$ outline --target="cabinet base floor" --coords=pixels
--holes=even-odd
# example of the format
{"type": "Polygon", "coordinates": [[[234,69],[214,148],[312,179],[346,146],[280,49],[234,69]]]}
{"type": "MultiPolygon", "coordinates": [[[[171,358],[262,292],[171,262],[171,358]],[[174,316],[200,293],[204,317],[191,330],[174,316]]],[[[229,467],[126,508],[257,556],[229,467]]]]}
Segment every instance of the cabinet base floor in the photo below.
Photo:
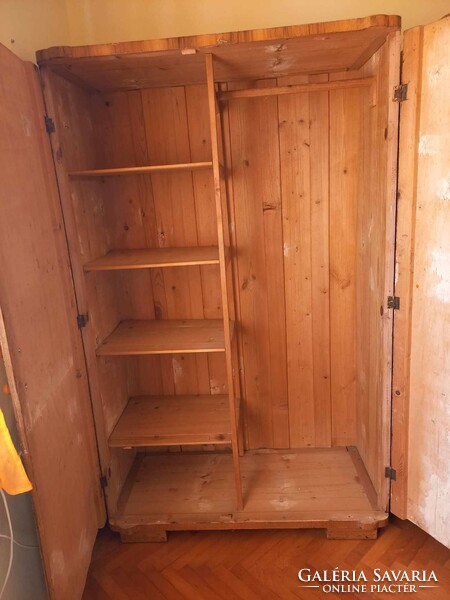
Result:
{"type": "Polygon", "coordinates": [[[232,456],[226,453],[191,452],[141,455],[137,457],[121,495],[116,514],[109,519],[112,529],[119,532],[123,541],[165,541],[167,531],[199,530],[280,529],[326,528],[328,539],[376,539],[378,527],[386,526],[388,515],[377,507],[375,492],[356,448],[340,448],[248,451],[241,460],[244,501],[244,510],[236,511],[236,505],[232,456]]]}

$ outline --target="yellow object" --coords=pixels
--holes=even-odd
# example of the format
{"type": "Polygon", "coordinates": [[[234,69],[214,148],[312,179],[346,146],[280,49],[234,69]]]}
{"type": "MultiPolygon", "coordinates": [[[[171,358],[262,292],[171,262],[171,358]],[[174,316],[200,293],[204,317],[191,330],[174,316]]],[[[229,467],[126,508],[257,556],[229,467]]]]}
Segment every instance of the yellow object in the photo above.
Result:
{"type": "Polygon", "coordinates": [[[17,495],[31,490],[32,486],[26,474],[20,458],[14,446],[1,409],[0,410],[0,488],[3,488],[9,495],[17,495]]]}

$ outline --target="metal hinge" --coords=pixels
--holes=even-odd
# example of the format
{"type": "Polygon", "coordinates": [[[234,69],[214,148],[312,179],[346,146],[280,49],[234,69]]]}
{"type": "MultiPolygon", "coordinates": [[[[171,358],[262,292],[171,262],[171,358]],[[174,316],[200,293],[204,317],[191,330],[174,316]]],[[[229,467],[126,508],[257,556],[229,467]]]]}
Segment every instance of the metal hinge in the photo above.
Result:
{"type": "Polygon", "coordinates": [[[102,475],[100,478],[100,484],[103,490],[104,489],[108,486],[108,481],[106,475],[102,475]]]}
{"type": "Polygon", "coordinates": [[[78,314],[77,317],[77,325],[79,329],[86,327],[87,324],[89,319],[88,314],[78,314]]]}
{"type": "Polygon", "coordinates": [[[385,477],[391,480],[396,481],[396,470],[393,468],[389,466],[385,467],[385,477]]]}
{"type": "Polygon", "coordinates": [[[408,84],[406,83],[407,84],[402,84],[395,87],[394,88],[393,100],[398,102],[402,102],[407,100],[408,84]]]}
{"type": "Polygon", "coordinates": [[[389,309],[399,310],[400,308],[400,298],[396,296],[388,296],[387,303],[388,310],[389,309]]]}
{"type": "Polygon", "coordinates": [[[51,118],[47,115],[44,116],[45,125],[47,133],[49,133],[50,134],[55,132],[55,125],[53,119],[51,118]]]}

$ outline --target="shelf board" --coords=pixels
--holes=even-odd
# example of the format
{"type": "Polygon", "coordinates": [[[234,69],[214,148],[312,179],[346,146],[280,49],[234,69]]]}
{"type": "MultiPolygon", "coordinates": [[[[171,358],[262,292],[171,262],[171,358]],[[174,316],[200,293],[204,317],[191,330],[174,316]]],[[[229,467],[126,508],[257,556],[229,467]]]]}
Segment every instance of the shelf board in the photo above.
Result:
{"type": "Polygon", "coordinates": [[[148,174],[161,172],[184,171],[190,171],[208,169],[212,167],[212,161],[207,161],[205,162],[200,162],[184,163],[160,165],[152,165],[136,167],[113,168],[85,170],[69,171],[69,177],[74,178],[85,178],[111,176],[135,174],[148,174]]]}
{"type": "Polygon", "coordinates": [[[326,527],[329,521],[362,521],[385,524],[387,515],[372,503],[373,487],[368,477],[362,477],[348,448],[319,448],[249,451],[240,459],[245,506],[240,512],[235,508],[233,457],[228,453],[196,452],[148,454],[137,458],[121,494],[116,515],[112,515],[112,528],[126,533],[130,526],[157,526],[163,530],[206,529],[255,529],[269,526],[283,528],[326,527]]]}
{"type": "Polygon", "coordinates": [[[218,444],[230,446],[231,442],[231,425],[228,396],[224,395],[204,395],[202,396],[138,396],[130,399],[114,430],[109,439],[109,447],[123,447],[218,444]]]}
{"type": "MultiPolygon", "coordinates": [[[[223,320],[219,319],[209,319],[207,320],[129,320],[121,322],[115,330],[104,341],[97,350],[97,356],[115,356],[159,354],[221,352],[225,352],[223,320]]],[[[230,322],[231,331],[233,331],[234,323],[230,322]]]]}
{"type": "Polygon", "coordinates": [[[139,249],[112,250],[107,254],[84,265],[85,272],[96,271],[104,271],[117,270],[171,267],[201,265],[212,265],[219,264],[219,252],[217,247],[181,247],[175,248],[139,249]]]}

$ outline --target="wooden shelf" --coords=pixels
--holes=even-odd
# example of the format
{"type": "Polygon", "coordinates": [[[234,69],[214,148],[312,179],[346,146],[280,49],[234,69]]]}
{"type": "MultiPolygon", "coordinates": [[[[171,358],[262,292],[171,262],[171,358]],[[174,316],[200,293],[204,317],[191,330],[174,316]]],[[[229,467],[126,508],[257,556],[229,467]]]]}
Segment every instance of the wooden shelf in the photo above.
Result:
{"type": "Polygon", "coordinates": [[[109,439],[109,447],[123,447],[183,445],[216,444],[231,445],[231,426],[228,399],[227,395],[209,395],[207,396],[141,396],[130,399],[114,430],[109,439]]]}
{"type": "MultiPolygon", "coordinates": [[[[207,320],[133,320],[123,321],[99,347],[97,351],[97,356],[116,356],[157,354],[225,352],[223,320],[219,319],[209,319],[207,320]]],[[[230,327],[233,332],[234,323],[230,321],[230,327]]]]}
{"type": "Polygon", "coordinates": [[[212,164],[211,160],[206,162],[201,162],[185,163],[161,165],[152,165],[136,167],[114,168],[72,171],[68,173],[70,178],[85,178],[123,175],[136,174],[143,174],[163,172],[182,171],[190,171],[207,169],[212,168],[212,164]]]}
{"type": "Polygon", "coordinates": [[[212,265],[219,264],[219,252],[217,247],[180,247],[178,248],[138,249],[128,250],[113,250],[104,256],[94,260],[84,265],[85,272],[96,271],[100,271],[153,268],[200,265],[212,265]]]}
{"type": "Polygon", "coordinates": [[[330,521],[350,521],[372,523],[374,527],[385,524],[388,516],[373,503],[374,491],[367,474],[362,476],[359,456],[354,448],[310,448],[298,450],[270,450],[248,451],[241,460],[245,509],[237,511],[235,505],[233,461],[231,455],[226,453],[198,452],[150,454],[137,458],[119,499],[118,512],[111,520],[114,529],[127,533],[132,524],[138,527],[157,526],[163,530],[204,529],[248,529],[272,526],[282,528],[327,527],[330,521]]]}

